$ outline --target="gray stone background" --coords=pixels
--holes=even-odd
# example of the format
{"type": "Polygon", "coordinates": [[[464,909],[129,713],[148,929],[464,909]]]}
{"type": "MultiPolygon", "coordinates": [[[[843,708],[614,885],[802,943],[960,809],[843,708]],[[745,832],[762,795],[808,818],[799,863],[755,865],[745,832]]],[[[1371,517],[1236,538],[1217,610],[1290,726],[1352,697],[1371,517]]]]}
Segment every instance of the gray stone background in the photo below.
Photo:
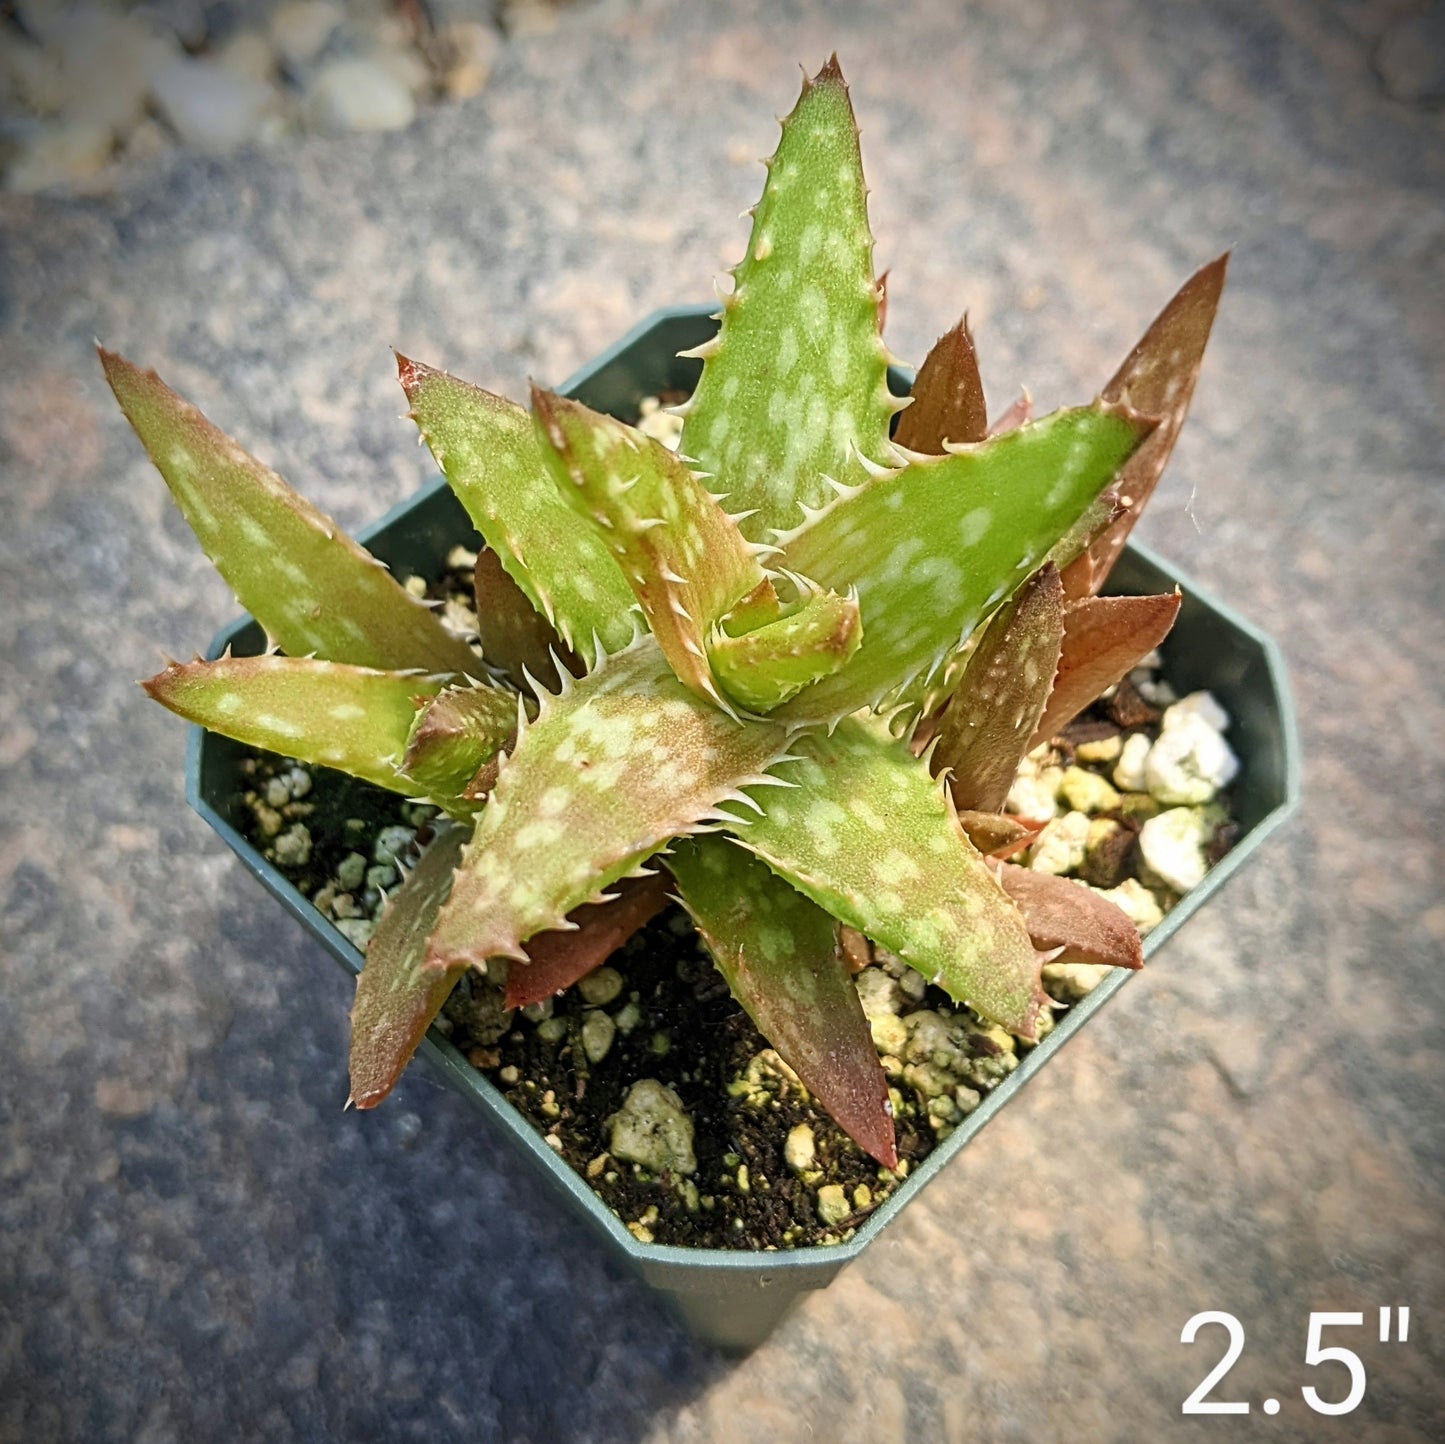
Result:
{"type": "Polygon", "coordinates": [[[390,135],[303,140],[220,160],[172,152],[91,197],[0,196],[0,1435],[5,1440],[842,1440],[1441,1439],[1442,1367],[1441,769],[1442,301],[1445,213],[1438,13],[1396,0],[842,2],[606,0],[503,48],[486,91],[390,135]],[[706,298],[709,275],[732,261],[798,72],[839,49],[860,115],[895,351],[913,359],[967,306],[997,402],[1027,381],[1044,409],[1095,390],[1177,281],[1227,244],[1236,247],[1229,291],[1186,436],[1142,536],[1280,638],[1292,664],[1307,757],[1303,813],[866,1256],[741,1364],[701,1351],[491,1144],[462,1103],[412,1080],[375,1116],[341,1113],[347,984],[183,806],[183,729],[134,688],[165,651],[188,655],[235,609],[106,396],[90,347],[96,334],[160,371],[349,526],[372,519],[428,475],[404,423],[387,344],[516,395],[529,376],[556,381],[657,304],[706,298]],[[1299,1399],[1308,1311],[1413,1307],[1411,1342],[1385,1346],[1358,1330],[1370,1389],[1349,1419],[1315,1417],[1299,1399]],[[1249,1345],[1218,1397],[1254,1400],[1251,1417],[1184,1420],[1178,1410],[1220,1350],[1178,1342],[1186,1318],[1211,1307],[1238,1314],[1249,1345]]]}

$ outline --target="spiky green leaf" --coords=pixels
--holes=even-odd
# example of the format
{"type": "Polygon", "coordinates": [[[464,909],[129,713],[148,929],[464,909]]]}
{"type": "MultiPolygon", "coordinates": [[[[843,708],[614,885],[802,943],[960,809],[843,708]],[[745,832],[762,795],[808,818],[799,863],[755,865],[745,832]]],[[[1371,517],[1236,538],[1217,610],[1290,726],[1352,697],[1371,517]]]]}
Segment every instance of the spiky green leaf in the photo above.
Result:
{"type": "Polygon", "coordinates": [[[689,691],[675,675],[653,637],[644,635],[625,651],[603,659],[593,671],[558,696],[543,695],[537,719],[519,734],[516,750],[503,766],[466,855],[456,889],[438,923],[429,955],[432,966],[479,965],[494,956],[523,957],[522,944],[540,931],[561,926],[567,914],[631,872],[672,838],[697,830],[719,816],[720,804],[747,798],[743,788],[767,782],[764,772],[784,753],[785,729],[765,722],[741,725],[689,691]]]}
{"type": "Polygon", "coordinates": [[[400,586],[384,566],[261,462],[250,455],[150,371],[100,347],[100,360],[115,396],[205,550],[237,596],[281,649],[293,656],[315,655],[331,661],[381,669],[419,668],[439,673],[475,672],[477,659],[469,646],[446,631],[434,613],[400,586]]]}
{"type": "Polygon", "coordinates": [[[507,743],[517,730],[518,696],[496,687],[474,686],[448,688],[422,705],[414,718],[399,769],[437,800],[460,798],[480,768],[507,743]]]}
{"type": "Polygon", "coordinates": [[[572,505],[549,475],[526,409],[443,372],[397,355],[399,377],[411,404],[411,413],[436,460],[488,546],[497,553],[507,573],[574,651],[590,647],[595,633],[609,651],[625,646],[633,633],[633,597],[625,578],[595,530],[578,526],[572,505]]]}
{"type": "Polygon", "coordinates": [[[895,444],[917,454],[943,455],[946,443],[972,443],[984,440],[988,434],[986,404],[975,345],[965,317],[935,343],[919,370],[911,391],[911,404],[900,414],[894,435],[895,444]]]}
{"type": "Polygon", "coordinates": [[[682,459],[655,439],[576,402],[533,387],[532,400],[540,448],[556,482],[594,526],[629,583],[660,646],[677,675],[698,694],[724,706],[705,650],[708,634],[732,608],[766,582],[762,567],[737,527],[682,459]]]}
{"type": "Polygon", "coordinates": [[[733,272],[734,289],[723,301],[720,336],[694,354],[704,357],[703,375],[686,410],[681,450],[711,476],[731,514],[753,513],[740,523],[749,539],[767,541],[772,529],[796,526],[802,519],[801,505],[819,507],[831,494],[826,478],[852,484],[863,476],[853,449],[879,464],[889,459],[888,424],[901,404],[887,391],[888,356],[883,342],[857,130],[846,85],[834,57],[804,89],[783,129],[754,218],[746,255],[733,272]]]}
{"type": "Polygon", "coordinates": [[[942,457],[919,460],[869,481],[783,540],[786,566],[833,590],[857,586],[864,633],[858,652],[847,665],[777,711],[779,717],[791,717],[795,708],[811,717],[830,707],[838,716],[892,697],[911,702],[920,698],[930,676],[953,654],[987,612],[1014,591],[1072,526],[1142,440],[1152,422],[1099,402],[1092,407],[1063,410],[1029,425],[942,457]]]}
{"type": "Polygon", "coordinates": [[[1058,569],[1051,562],[1036,572],[990,620],[941,719],[931,760],[935,773],[950,769],[949,787],[959,810],[1000,813],[1045,706],[1058,665],[1064,628],[1062,586],[1058,569]]]}
{"type": "Polygon", "coordinates": [[[886,1080],[857,992],[841,950],[836,920],[725,837],[710,837],[679,843],[666,862],[678,884],[679,894],[734,996],[763,1035],[853,1140],[885,1167],[896,1167],[897,1153],[886,1080]]]}
{"type": "Polygon", "coordinates": [[[394,894],[390,896],[367,949],[365,965],[358,979],[351,1019],[350,1070],[350,1102],[360,1109],[374,1108],[390,1093],[461,975],[461,967],[442,973],[422,968],[428,935],[449,892],[468,829],[452,826],[434,840],[394,894]]]}
{"type": "Polygon", "coordinates": [[[1033,1037],[1040,1004],[1039,963],[1018,912],[964,834],[942,786],[878,718],[851,717],[830,733],[805,733],[793,740],[797,760],[773,768],[776,776],[795,785],[796,791],[768,795],[762,815],[737,821],[736,838],[829,913],[888,948],[951,995],[1021,1036],[1033,1037]]]}
{"type": "MultiPolygon", "coordinates": [[[[1118,511],[1115,502],[1097,498],[1048,553],[1049,559],[1062,569],[1074,561],[1118,511]]],[[[925,688],[921,709],[922,717],[935,719],[957,685],[967,659],[968,649],[966,645],[952,653],[938,670],[932,682],[925,688]]],[[[1027,424],[1032,420],[1032,401],[1026,389],[987,429],[986,437],[997,436],[1027,424]]]]}
{"type": "Polygon", "coordinates": [[[795,608],[782,617],[738,636],[728,636],[725,630],[715,631],[707,647],[713,670],[725,693],[736,703],[759,714],[769,712],[816,681],[837,671],[853,656],[861,642],[862,632],[856,595],[840,596],[832,592],[809,591],[795,608]]]}
{"type": "Polygon", "coordinates": [[[440,691],[445,679],[425,675],[388,672],[313,659],[268,655],[256,657],[224,657],[212,662],[174,663],[142,685],[150,696],[180,716],[243,743],[341,771],[412,797],[419,787],[399,770],[419,701],[440,691]]]}
{"type": "Polygon", "coordinates": [[[782,606],[772,577],[766,575],[764,580],[723,618],[722,629],[728,636],[740,636],[777,619],[782,615],[782,606]]]}

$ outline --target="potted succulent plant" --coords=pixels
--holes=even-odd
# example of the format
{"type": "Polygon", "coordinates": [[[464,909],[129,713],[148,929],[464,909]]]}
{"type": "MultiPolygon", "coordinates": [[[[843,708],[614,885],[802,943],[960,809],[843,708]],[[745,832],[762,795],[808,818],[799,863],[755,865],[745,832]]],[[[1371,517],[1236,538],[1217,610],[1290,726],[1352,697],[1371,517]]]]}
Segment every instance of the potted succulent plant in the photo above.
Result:
{"type": "MultiPolygon", "coordinates": [[[[1278,661],[1268,643],[1189,587],[1186,595],[1126,540],[1182,425],[1224,278],[1223,258],[1188,281],[1095,402],[1033,421],[1020,403],[990,428],[967,326],[945,334],[911,384],[886,351],[853,112],[836,61],[828,62],[789,115],[719,327],[700,309],[662,314],[556,394],[534,388],[529,410],[400,356],[400,382],[445,478],[356,544],[154,377],[103,350],[109,383],[204,546],[256,622],[230,628],[208,661],[172,665],[145,685],[153,697],[208,730],[193,744],[192,799],[259,875],[360,976],[352,1019],[351,1101],[374,1107],[421,1047],[708,1338],[738,1348],[758,1342],[798,1291],[826,1283],[1122,981],[1123,971],[1053,1027],[1040,969],[1053,960],[1135,969],[1144,957],[1135,923],[1092,889],[1007,861],[1035,839],[1039,821],[1004,808],[1020,762],[1177,630],[1180,681],[1224,696],[1248,765],[1236,798],[1242,841],[1210,879],[1221,877],[1283,814],[1293,795],[1290,727],[1278,661]],[[892,1196],[856,1216],[828,1248],[729,1254],[655,1244],[640,1224],[628,1231],[539,1132],[433,1026],[458,987],[504,1017],[585,979],[674,896],[687,911],[728,989],[801,1087],[887,1176],[892,1196]],[[300,802],[278,777],[270,847],[237,830],[249,748],[339,772],[425,805],[424,849],[405,875],[384,861],[374,889],[392,889],[374,929],[329,921],[276,867],[300,802]],[[893,1090],[853,975],[855,946],[883,949],[1023,1061],[901,1185],[893,1090]],[[475,647],[393,575],[436,577],[456,545],[474,546],[475,647]],[[644,394],[687,393],[678,450],[628,424],[644,394]]],[[[642,1177],[692,1191],[683,1150],[642,1177]]],[[[669,1091],[650,1077],[633,1088],[642,1131],[668,1128],[637,1090],[669,1091]]],[[[1151,935],[1161,942],[1205,892],[1198,888],[1151,935]]]]}

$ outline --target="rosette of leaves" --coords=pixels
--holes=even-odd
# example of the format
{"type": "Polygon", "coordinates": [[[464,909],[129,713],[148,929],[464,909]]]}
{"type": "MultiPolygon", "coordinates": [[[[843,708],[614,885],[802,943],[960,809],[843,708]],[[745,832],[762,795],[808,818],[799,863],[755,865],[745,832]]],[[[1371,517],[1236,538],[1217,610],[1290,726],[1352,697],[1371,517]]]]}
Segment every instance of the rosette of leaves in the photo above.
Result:
{"type": "Polygon", "coordinates": [[[150,373],[101,351],[116,396],[211,558],[274,643],[265,655],[173,664],[143,685],[169,709],[230,737],[438,804],[449,823],[389,900],[369,948],[352,1018],[351,1099],[366,1108],[386,1096],[464,970],[490,972],[512,1005],[547,996],[592,968],[673,896],[687,909],[738,1002],[843,1128],[885,1166],[897,1162],[887,1088],[845,960],[842,929],[856,929],[986,1018],[1029,1040],[1039,1033],[1041,961],[1060,952],[1137,967],[1138,943],[1124,916],[1081,887],[1000,864],[1028,829],[1000,811],[1019,758],[1153,647],[1171,622],[1178,599],[1102,599],[1095,595],[1168,454],[1189,399],[1223,277],[1223,259],[1190,281],[1097,400],[1032,421],[1021,403],[990,430],[971,338],[961,323],[927,357],[910,402],[890,395],[857,129],[836,59],[809,82],[787,120],[729,293],[675,452],[617,420],[540,389],[525,407],[399,356],[412,416],[485,542],[475,573],[480,648],[458,639],[363,549],[150,373]]]}

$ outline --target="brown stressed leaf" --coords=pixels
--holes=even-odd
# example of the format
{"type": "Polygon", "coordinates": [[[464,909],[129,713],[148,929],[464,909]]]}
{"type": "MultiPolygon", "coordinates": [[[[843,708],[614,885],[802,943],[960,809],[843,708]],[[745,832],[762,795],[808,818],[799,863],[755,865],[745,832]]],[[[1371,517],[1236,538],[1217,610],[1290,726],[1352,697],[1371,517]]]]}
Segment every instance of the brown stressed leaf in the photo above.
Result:
{"type": "Polygon", "coordinates": [[[977,850],[987,857],[1008,857],[1031,843],[1041,829],[1043,824],[1031,823],[1009,814],[987,811],[961,810],[958,815],[960,824],[969,840],[977,850]]]}
{"type": "Polygon", "coordinates": [[[1125,510],[1113,490],[1107,490],[1092,502],[1075,524],[1060,540],[1050,552],[1049,559],[1061,570],[1064,600],[1068,602],[1093,594],[1085,590],[1079,590],[1085,578],[1093,575],[1091,566],[1086,574],[1072,564],[1087,558],[1089,548],[1125,510]]]}
{"type": "Polygon", "coordinates": [[[441,973],[421,968],[427,937],[449,892],[468,830],[454,826],[437,837],[389,900],[367,950],[366,961],[358,982],[352,1015],[350,1058],[351,1102],[361,1110],[375,1107],[391,1091],[464,970],[460,966],[441,973]]]}
{"type": "Polygon", "coordinates": [[[1062,592],[1059,570],[1050,563],[1041,568],[990,621],[966,668],[964,675],[941,719],[931,763],[936,774],[950,768],[950,789],[958,809],[988,813],[1000,812],[1043,711],[1058,667],[1064,626],[1062,592]]]}
{"type": "Polygon", "coordinates": [[[1097,589],[1095,582],[1096,564],[1091,554],[1086,550],[1064,567],[1062,573],[1065,601],[1072,602],[1093,596],[1097,589]]]}
{"type": "Polygon", "coordinates": [[[1027,424],[1033,419],[1032,400],[1026,389],[1005,411],[998,416],[988,429],[988,436],[996,436],[1027,424]]]}
{"type": "Polygon", "coordinates": [[[581,670],[576,658],[544,615],[536,610],[519,585],[507,573],[498,554],[489,547],[479,552],[474,570],[474,593],[484,660],[505,673],[518,686],[524,685],[528,673],[552,691],[560,682],[551,653],[553,649],[574,672],[581,670]]]}
{"type": "MultiPolygon", "coordinates": [[[[1198,270],[1167,304],[1103,391],[1102,399],[1121,402],[1140,412],[1161,418],[1159,426],[1123,468],[1115,489],[1127,503],[1126,511],[1091,545],[1088,563],[1076,562],[1091,591],[1097,593],[1109,575],[1137,519],[1155,489],[1184,423],[1224,286],[1229,257],[1227,253],[1198,270]]],[[[1065,583],[1070,595],[1078,593],[1075,583],[1065,583]]]]}
{"type": "Polygon", "coordinates": [[[1030,742],[1031,747],[1051,738],[1166,638],[1183,600],[1178,590],[1172,594],[1143,597],[1092,597],[1070,604],[1064,612],[1064,639],[1054,688],[1030,742]]]}
{"type": "Polygon", "coordinates": [[[894,436],[895,443],[912,451],[929,455],[943,455],[945,442],[970,443],[984,440],[988,434],[985,400],[975,347],[966,317],[936,342],[919,370],[912,389],[912,404],[900,414],[894,436]]]}
{"type": "Polygon", "coordinates": [[[525,944],[528,962],[514,961],[508,970],[505,1004],[510,1009],[542,1001],[566,989],[600,965],[668,904],[670,880],[662,874],[627,880],[615,886],[615,900],[583,906],[568,916],[576,930],[551,930],[536,935],[525,944]]]}
{"type": "Polygon", "coordinates": [[[1120,908],[1077,881],[1005,863],[999,867],[1000,882],[1021,911],[1032,943],[1042,951],[1065,950],[1055,961],[1092,963],[1132,969],[1143,967],[1142,943],[1135,925],[1120,908]]]}

